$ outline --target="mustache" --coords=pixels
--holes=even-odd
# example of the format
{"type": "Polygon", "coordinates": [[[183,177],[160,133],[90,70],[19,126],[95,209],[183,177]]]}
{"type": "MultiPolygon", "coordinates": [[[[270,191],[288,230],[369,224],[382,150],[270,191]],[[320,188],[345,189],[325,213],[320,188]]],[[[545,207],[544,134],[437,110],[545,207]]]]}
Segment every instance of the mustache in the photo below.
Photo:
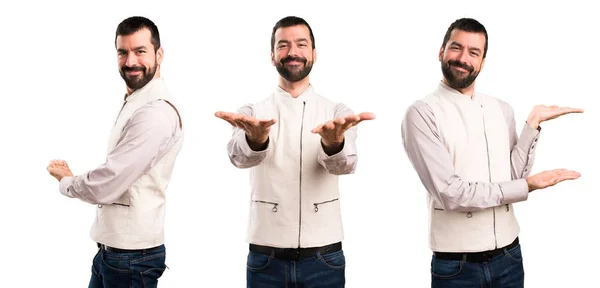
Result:
{"type": "Polygon", "coordinates": [[[474,70],[475,69],[471,66],[464,63],[462,63],[456,60],[449,60],[448,63],[449,66],[454,66],[462,68],[470,72],[473,72],[474,70]]]}
{"type": "Polygon", "coordinates": [[[123,66],[121,70],[124,72],[131,72],[138,71],[143,72],[145,71],[145,67],[141,66],[132,66],[134,67],[123,66]]]}
{"type": "Polygon", "coordinates": [[[287,57],[281,59],[280,62],[282,64],[284,64],[293,61],[302,62],[300,63],[306,64],[307,60],[306,58],[300,57],[287,56],[287,57]]]}

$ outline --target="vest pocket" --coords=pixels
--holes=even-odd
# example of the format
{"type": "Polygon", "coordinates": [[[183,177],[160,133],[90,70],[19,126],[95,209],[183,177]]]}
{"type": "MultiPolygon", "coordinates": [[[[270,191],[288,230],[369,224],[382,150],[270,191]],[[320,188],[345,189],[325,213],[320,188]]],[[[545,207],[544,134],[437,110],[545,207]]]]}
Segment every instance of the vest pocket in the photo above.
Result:
{"type": "Polygon", "coordinates": [[[313,203],[314,207],[314,209],[315,213],[319,211],[319,210],[318,206],[324,204],[330,203],[336,201],[340,200],[338,199],[340,198],[337,198],[330,200],[317,203],[313,203]]]}
{"type": "Polygon", "coordinates": [[[274,202],[265,201],[259,200],[253,200],[253,202],[258,203],[266,204],[269,205],[273,205],[272,210],[274,213],[278,211],[278,208],[277,208],[279,204],[274,202]]]}

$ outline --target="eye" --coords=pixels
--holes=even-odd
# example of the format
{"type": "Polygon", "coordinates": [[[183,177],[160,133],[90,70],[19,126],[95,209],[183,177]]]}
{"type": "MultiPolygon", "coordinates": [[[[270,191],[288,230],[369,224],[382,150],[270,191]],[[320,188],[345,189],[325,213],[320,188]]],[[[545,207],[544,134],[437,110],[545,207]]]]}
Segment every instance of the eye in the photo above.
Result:
{"type": "Polygon", "coordinates": [[[479,57],[479,53],[477,52],[471,52],[470,54],[475,57],[479,57]]]}
{"type": "Polygon", "coordinates": [[[455,46],[450,47],[450,49],[454,51],[459,51],[460,50],[459,47],[455,46]]]}
{"type": "Polygon", "coordinates": [[[307,45],[303,43],[302,43],[297,46],[301,47],[306,47],[307,45]]]}

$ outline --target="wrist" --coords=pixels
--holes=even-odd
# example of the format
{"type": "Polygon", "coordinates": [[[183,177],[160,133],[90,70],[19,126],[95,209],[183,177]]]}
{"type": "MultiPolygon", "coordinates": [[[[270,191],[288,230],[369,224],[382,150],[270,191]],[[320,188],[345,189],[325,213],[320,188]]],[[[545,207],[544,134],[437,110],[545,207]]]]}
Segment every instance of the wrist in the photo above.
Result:
{"type": "Polygon", "coordinates": [[[527,177],[526,180],[528,188],[528,191],[531,192],[535,190],[536,190],[534,186],[530,183],[530,177],[527,177]]]}
{"type": "Polygon", "coordinates": [[[537,129],[538,128],[541,121],[540,122],[539,118],[534,115],[530,115],[527,120],[527,124],[531,126],[533,129],[537,129]]]}
{"type": "Polygon", "coordinates": [[[254,140],[248,137],[248,135],[246,135],[246,140],[250,148],[254,151],[262,151],[266,149],[268,145],[268,141],[269,139],[268,135],[265,139],[258,139],[254,140]]]}

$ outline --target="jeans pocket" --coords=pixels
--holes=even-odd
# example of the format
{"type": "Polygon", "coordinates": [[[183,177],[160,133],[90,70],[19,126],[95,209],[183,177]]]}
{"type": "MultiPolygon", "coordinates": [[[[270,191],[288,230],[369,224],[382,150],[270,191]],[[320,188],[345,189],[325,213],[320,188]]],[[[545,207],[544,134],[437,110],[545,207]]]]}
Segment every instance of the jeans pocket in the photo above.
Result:
{"type": "Polygon", "coordinates": [[[505,257],[517,262],[521,262],[523,261],[520,244],[510,249],[504,249],[504,253],[505,257]]]}
{"type": "Polygon", "coordinates": [[[253,271],[258,271],[263,270],[267,268],[271,262],[273,258],[271,256],[254,252],[250,251],[247,257],[247,269],[253,271]]]}
{"type": "Polygon", "coordinates": [[[130,265],[130,257],[128,256],[109,253],[102,251],[100,255],[101,263],[102,267],[99,267],[99,273],[105,286],[105,287],[109,287],[120,288],[130,287],[133,273],[132,273],[130,265]]]}
{"type": "Polygon", "coordinates": [[[462,270],[463,270],[464,262],[460,260],[449,260],[439,259],[434,256],[433,255],[431,263],[431,271],[432,277],[442,279],[447,279],[451,278],[456,277],[461,274],[462,270]]]}
{"type": "Polygon", "coordinates": [[[345,257],[343,250],[342,250],[334,252],[325,254],[320,254],[317,256],[319,261],[321,262],[330,268],[335,269],[340,269],[344,268],[346,264],[345,257]]]}
{"type": "Polygon", "coordinates": [[[158,283],[158,279],[162,276],[166,268],[165,259],[166,261],[166,252],[164,251],[135,256],[131,261],[132,268],[138,275],[139,273],[143,287],[149,288],[150,287],[157,287],[158,283]]]}
{"type": "Polygon", "coordinates": [[[113,272],[116,272],[124,274],[131,274],[130,263],[130,256],[110,253],[107,253],[107,251],[102,251],[100,255],[102,262],[103,266],[104,266],[113,272]]]}
{"type": "Polygon", "coordinates": [[[144,271],[140,273],[140,276],[143,284],[145,288],[156,287],[157,287],[159,278],[161,277],[166,269],[166,265],[165,268],[151,268],[144,271]]]}

